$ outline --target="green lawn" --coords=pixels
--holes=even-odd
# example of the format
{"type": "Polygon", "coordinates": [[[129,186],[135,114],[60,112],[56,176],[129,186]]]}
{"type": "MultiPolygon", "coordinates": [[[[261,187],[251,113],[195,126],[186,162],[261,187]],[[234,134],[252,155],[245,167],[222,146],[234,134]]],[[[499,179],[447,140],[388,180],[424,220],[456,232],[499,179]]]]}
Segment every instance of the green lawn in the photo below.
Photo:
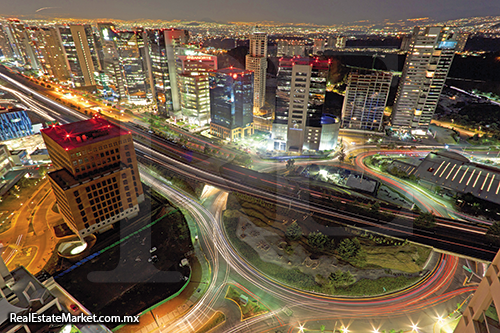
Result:
{"type": "MultiPolygon", "coordinates": [[[[332,294],[330,287],[318,284],[313,276],[303,273],[298,268],[287,268],[271,263],[263,261],[255,250],[249,245],[236,237],[237,223],[234,218],[228,218],[224,216],[224,224],[227,235],[237,252],[260,271],[277,281],[298,289],[328,294],[332,294]]],[[[344,296],[366,296],[382,294],[388,292],[402,289],[415,283],[421,278],[419,277],[409,278],[402,275],[397,277],[384,277],[376,280],[362,279],[347,287],[335,289],[335,295],[344,296]]]]}

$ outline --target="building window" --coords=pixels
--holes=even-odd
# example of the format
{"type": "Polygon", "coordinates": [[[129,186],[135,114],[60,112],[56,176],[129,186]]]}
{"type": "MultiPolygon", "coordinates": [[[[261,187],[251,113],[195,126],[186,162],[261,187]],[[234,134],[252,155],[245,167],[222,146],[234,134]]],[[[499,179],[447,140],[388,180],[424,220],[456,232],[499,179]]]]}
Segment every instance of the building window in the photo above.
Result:
{"type": "Polygon", "coordinates": [[[77,203],[81,203],[81,199],[78,197],[76,200],[77,203]]]}

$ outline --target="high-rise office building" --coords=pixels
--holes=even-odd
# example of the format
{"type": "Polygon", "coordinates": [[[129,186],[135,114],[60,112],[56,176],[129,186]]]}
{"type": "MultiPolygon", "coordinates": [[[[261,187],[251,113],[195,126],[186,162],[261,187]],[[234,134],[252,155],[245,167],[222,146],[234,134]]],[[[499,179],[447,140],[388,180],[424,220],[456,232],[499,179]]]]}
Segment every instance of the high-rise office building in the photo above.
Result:
{"type": "Polygon", "coordinates": [[[100,61],[102,65],[102,81],[101,79],[102,92],[106,95],[122,99],[127,99],[129,102],[137,104],[145,104],[148,99],[152,98],[147,70],[147,59],[145,56],[144,36],[142,30],[132,31],[117,30],[112,23],[98,23],[99,39],[99,43],[98,52],[100,61]]]}
{"type": "Polygon", "coordinates": [[[56,197],[59,209],[67,225],[82,239],[89,234],[109,229],[112,224],[122,219],[135,216],[139,210],[139,205],[144,199],[142,185],[140,181],[135,152],[131,134],[101,118],[91,119],[58,126],[53,126],[42,130],[42,135],[51,159],[57,171],[49,172],[49,178],[56,197]]]}
{"type": "Polygon", "coordinates": [[[313,54],[317,54],[322,53],[325,49],[325,40],[322,38],[316,38],[314,39],[313,48],[313,54]]]}
{"type": "Polygon", "coordinates": [[[185,49],[181,49],[177,58],[177,63],[178,81],[182,114],[185,119],[189,122],[199,126],[206,125],[210,122],[210,109],[209,76],[209,71],[217,70],[217,56],[207,55],[193,50],[185,49]]]}
{"type": "Polygon", "coordinates": [[[100,65],[100,70],[97,79],[98,88],[103,96],[106,98],[117,99],[123,99],[127,97],[127,94],[124,76],[120,66],[120,62],[117,44],[118,34],[113,23],[105,22],[99,22],[97,25],[98,37],[96,40],[95,46],[100,65]]]}
{"type": "Polygon", "coordinates": [[[253,103],[254,107],[254,114],[259,114],[260,109],[264,106],[265,101],[266,87],[267,59],[267,34],[263,32],[255,32],[250,35],[249,53],[246,57],[246,69],[254,72],[254,99],[253,103]]]}
{"type": "Polygon", "coordinates": [[[292,57],[296,56],[301,57],[305,56],[305,40],[301,38],[291,37],[282,37],[276,40],[277,44],[277,57],[292,57]]]}
{"type": "Polygon", "coordinates": [[[334,36],[329,36],[327,40],[326,47],[327,50],[330,50],[335,49],[336,41],[337,38],[334,36]]]}
{"type": "Polygon", "coordinates": [[[17,109],[10,109],[6,110],[0,110],[0,141],[9,140],[26,136],[34,134],[31,121],[28,116],[25,110],[17,109]]]}
{"type": "Polygon", "coordinates": [[[409,53],[406,58],[391,119],[392,127],[402,130],[421,134],[427,131],[439,100],[440,95],[455,53],[456,41],[450,38],[449,28],[432,26],[424,29],[415,28],[412,39],[409,53]]]}
{"type": "Polygon", "coordinates": [[[358,71],[356,72],[351,72],[348,77],[347,86],[342,109],[342,127],[347,128],[366,130],[382,130],[382,120],[384,111],[388,97],[392,79],[392,74],[380,71],[358,71]]]}
{"type": "Polygon", "coordinates": [[[3,57],[10,59],[14,58],[13,52],[10,43],[6,29],[8,29],[5,23],[1,22],[0,23],[0,48],[3,57]]]}
{"type": "Polygon", "coordinates": [[[338,49],[342,49],[346,47],[347,39],[347,37],[345,36],[338,36],[336,39],[335,48],[338,49]]]}
{"type": "Polygon", "coordinates": [[[96,41],[91,25],[70,25],[58,27],[59,33],[69,67],[72,81],[75,87],[91,86],[96,85],[96,79],[95,74],[99,72],[101,68],[97,52],[96,41]]]}
{"type": "Polygon", "coordinates": [[[210,72],[209,76],[210,84],[210,94],[211,116],[210,131],[212,135],[232,141],[233,139],[246,137],[252,135],[254,131],[253,122],[253,84],[254,80],[252,71],[234,68],[226,68],[210,72]]]}
{"type": "Polygon", "coordinates": [[[412,39],[412,35],[406,35],[402,37],[401,46],[400,45],[400,50],[407,52],[410,50],[410,47],[412,39]]]}
{"type": "Polygon", "coordinates": [[[282,150],[300,153],[304,150],[327,150],[333,148],[335,135],[329,132],[339,125],[339,120],[322,117],[326,91],[326,83],[328,75],[330,61],[320,60],[316,58],[280,58],[277,80],[276,103],[276,115],[273,123],[271,145],[271,149],[282,150]]]}
{"type": "Polygon", "coordinates": [[[347,37],[343,36],[329,36],[327,40],[326,47],[326,49],[332,50],[335,49],[340,49],[345,48],[347,39],[347,37]]]}
{"type": "Polygon", "coordinates": [[[164,115],[175,116],[181,109],[180,99],[177,82],[176,55],[177,49],[181,47],[189,41],[189,34],[187,30],[175,29],[155,29],[146,31],[146,44],[149,52],[148,63],[148,72],[150,76],[151,91],[159,112],[164,115]]]}
{"type": "Polygon", "coordinates": [[[70,79],[70,75],[68,65],[57,29],[53,27],[35,27],[30,29],[31,39],[41,67],[45,74],[50,76],[60,81],[66,81],[70,79]]]}
{"type": "Polygon", "coordinates": [[[22,22],[17,19],[9,19],[7,25],[5,26],[6,30],[6,34],[9,40],[11,48],[14,58],[18,61],[21,66],[26,66],[31,69],[38,70],[39,68],[39,64],[32,45],[30,37],[25,26],[22,22]]]}
{"type": "Polygon", "coordinates": [[[146,64],[144,57],[145,50],[144,47],[143,33],[136,31],[117,31],[117,37],[116,41],[119,59],[120,69],[123,76],[125,89],[127,98],[130,102],[137,103],[143,103],[152,97],[147,75],[146,64]]]}

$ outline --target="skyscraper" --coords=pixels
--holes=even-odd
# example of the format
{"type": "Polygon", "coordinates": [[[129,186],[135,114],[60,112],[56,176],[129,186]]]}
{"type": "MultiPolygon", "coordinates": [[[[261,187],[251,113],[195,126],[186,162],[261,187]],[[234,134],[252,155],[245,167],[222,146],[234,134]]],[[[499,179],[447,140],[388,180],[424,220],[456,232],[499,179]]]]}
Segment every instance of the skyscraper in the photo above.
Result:
{"type": "Polygon", "coordinates": [[[105,22],[97,22],[98,37],[96,41],[96,50],[101,68],[99,75],[99,79],[97,83],[102,94],[106,97],[111,97],[121,99],[127,98],[127,94],[124,76],[121,69],[117,43],[116,42],[119,37],[113,23],[105,22]]]}
{"type": "Polygon", "coordinates": [[[325,40],[322,38],[316,38],[314,39],[313,50],[313,54],[317,54],[322,53],[325,49],[325,40]]]}
{"type": "Polygon", "coordinates": [[[432,26],[424,29],[415,28],[410,47],[404,66],[391,119],[392,126],[398,129],[422,134],[427,131],[436,108],[444,84],[455,53],[456,41],[450,38],[449,28],[432,26]]]}
{"type": "Polygon", "coordinates": [[[139,210],[139,205],[144,199],[142,185],[140,181],[133,141],[131,134],[101,118],[92,119],[76,122],[65,125],[55,126],[42,130],[42,135],[51,159],[57,170],[49,173],[49,178],[56,197],[59,209],[66,223],[70,229],[82,238],[89,234],[109,229],[112,224],[122,219],[135,216],[139,210]]]}
{"type": "MultiPolygon", "coordinates": [[[[327,125],[333,122],[322,116],[326,90],[326,85],[329,69],[329,61],[312,58],[280,58],[277,80],[276,103],[276,116],[273,124],[272,135],[272,149],[283,150],[300,153],[304,150],[322,150],[331,149],[333,137],[328,131],[333,126],[327,126],[323,132],[323,124],[327,125]]],[[[332,123],[338,125],[338,118],[332,123]]]]}
{"type": "Polygon", "coordinates": [[[18,60],[21,66],[26,66],[31,69],[38,70],[39,66],[38,60],[35,54],[31,40],[25,26],[22,22],[17,19],[9,19],[6,27],[6,31],[13,53],[14,58],[18,60]]]}
{"type": "Polygon", "coordinates": [[[277,44],[277,57],[292,57],[297,56],[301,57],[305,56],[305,40],[301,38],[291,37],[282,37],[276,40],[277,44]]]}
{"type": "Polygon", "coordinates": [[[36,27],[30,29],[32,41],[41,67],[46,74],[60,81],[66,81],[70,79],[70,75],[68,65],[57,29],[53,27],[36,27]]]}
{"type": "Polygon", "coordinates": [[[58,28],[60,37],[69,66],[72,82],[77,87],[89,86],[96,85],[95,73],[99,71],[101,68],[97,53],[96,42],[91,25],[70,25],[68,26],[62,26],[58,28]]]}
{"type": "Polygon", "coordinates": [[[345,36],[338,36],[336,39],[335,48],[340,49],[342,49],[346,47],[347,39],[347,37],[345,36]]]}
{"type": "Polygon", "coordinates": [[[211,116],[210,131],[212,135],[231,141],[236,138],[241,138],[252,135],[254,131],[253,122],[253,90],[254,74],[252,71],[234,68],[226,68],[210,72],[209,76],[210,84],[210,94],[211,116]]]}
{"type": "Polygon", "coordinates": [[[150,86],[147,75],[146,63],[143,55],[145,54],[144,42],[142,33],[137,31],[120,31],[122,30],[116,32],[117,36],[116,42],[119,59],[120,70],[123,77],[126,96],[129,102],[138,103],[143,103],[152,97],[150,86]]]}
{"type": "Polygon", "coordinates": [[[175,113],[181,110],[177,81],[176,64],[176,49],[189,41],[189,34],[187,30],[173,29],[155,29],[146,31],[146,45],[149,52],[148,67],[148,73],[150,74],[151,90],[159,111],[163,115],[175,116],[175,113]]]}
{"type": "Polygon", "coordinates": [[[246,69],[254,72],[254,99],[253,103],[254,107],[254,114],[258,114],[261,107],[263,107],[265,102],[266,86],[267,58],[267,34],[263,32],[254,32],[250,37],[249,53],[246,57],[246,69]]]}
{"type": "Polygon", "coordinates": [[[361,72],[351,72],[348,77],[347,86],[342,109],[342,127],[349,128],[367,130],[376,130],[380,131],[382,128],[382,119],[390,88],[392,79],[392,74],[379,71],[367,71],[361,72]]]}
{"type": "Polygon", "coordinates": [[[1,22],[0,23],[0,49],[2,53],[3,57],[11,59],[14,58],[13,52],[10,43],[6,29],[8,29],[5,23],[1,22]]]}
{"type": "Polygon", "coordinates": [[[213,70],[217,70],[217,56],[203,54],[194,50],[186,49],[180,49],[181,55],[177,56],[177,63],[178,81],[182,114],[189,122],[199,126],[208,124],[210,121],[210,111],[209,76],[209,71],[213,70]]]}

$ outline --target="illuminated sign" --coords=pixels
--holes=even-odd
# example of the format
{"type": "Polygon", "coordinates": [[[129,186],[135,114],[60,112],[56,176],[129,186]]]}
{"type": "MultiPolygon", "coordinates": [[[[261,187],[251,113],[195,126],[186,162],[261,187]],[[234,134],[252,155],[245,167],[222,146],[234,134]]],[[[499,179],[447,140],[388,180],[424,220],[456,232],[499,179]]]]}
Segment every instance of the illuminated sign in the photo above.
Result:
{"type": "Polygon", "coordinates": [[[103,32],[103,36],[104,40],[108,40],[106,41],[110,40],[109,32],[108,29],[103,29],[102,32],[103,32]]]}
{"type": "Polygon", "coordinates": [[[186,59],[189,60],[212,60],[213,56],[186,56],[186,59]]]}
{"type": "Polygon", "coordinates": [[[440,49],[454,49],[456,46],[457,42],[455,41],[443,41],[439,43],[437,48],[440,49]]]}

